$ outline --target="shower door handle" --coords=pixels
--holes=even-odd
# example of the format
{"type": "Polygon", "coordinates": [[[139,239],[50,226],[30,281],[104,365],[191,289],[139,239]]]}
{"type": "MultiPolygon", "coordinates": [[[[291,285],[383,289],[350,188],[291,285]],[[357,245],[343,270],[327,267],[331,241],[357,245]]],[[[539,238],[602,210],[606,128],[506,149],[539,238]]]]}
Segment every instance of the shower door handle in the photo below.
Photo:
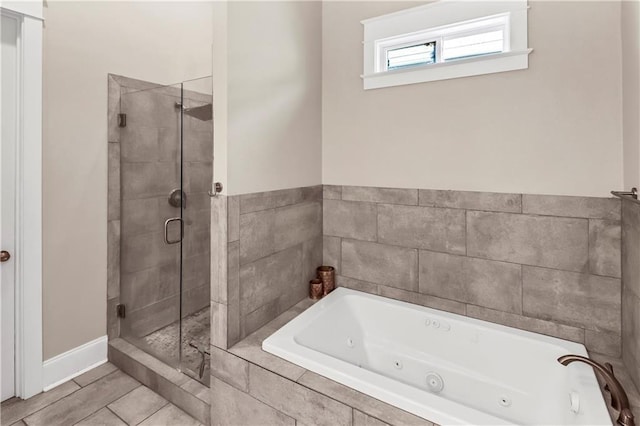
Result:
{"type": "Polygon", "coordinates": [[[184,232],[184,224],[182,218],[178,217],[172,217],[174,218],[170,218],[165,221],[164,230],[164,239],[166,244],[175,244],[181,242],[183,238],[184,232]],[[176,221],[179,221],[180,225],[180,236],[178,239],[174,240],[169,240],[168,231],[170,222],[171,223],[176,221]]]}

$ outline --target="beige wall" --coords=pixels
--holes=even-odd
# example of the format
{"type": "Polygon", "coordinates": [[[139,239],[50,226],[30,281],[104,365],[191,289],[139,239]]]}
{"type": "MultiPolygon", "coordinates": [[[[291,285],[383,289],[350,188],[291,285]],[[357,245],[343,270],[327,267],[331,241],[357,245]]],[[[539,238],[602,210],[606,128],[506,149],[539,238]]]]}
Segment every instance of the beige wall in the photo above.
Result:
{"type": "Polygon", "coordinates": [[[45,9],[44,52],[44,189],[44,259],[43,284],[44,360],[106,334],[107,188],[107,72],[160,83],[172,83],[211,74],[211,4],[183,2],[62,2],[49,0],[45,9]]]}
{"type": "MultiPolygon", "coordinates": [[[[321,107],[322,63],[321,3],[316,1],[303,2],[295,1],[277,2],[231,2],[226,9],[227,45],[219,47],[228,53],[226,73],[228,77],[226,111],[221,113],[226,120],[227,194],[240,194],[321,184],[321,107]]],[[[216,145],[225,143],[219,136],[223,130],[216,129],[216,145]]],[[[216,114],[220,113],[220,103],[216,100],[216,114]]],[[[225,14],[223,6],[215,10],[225,14]]]]}
{"type": "Polygon", "coordinates": [[[382,2],[325,2],[323,7],[323,183],[327,184],[468,190],[526,193],[607,196],[610,190],[622,187],[620,2],[551,2],[531,1],[529,15],[529,46],[534,49],[528,70],[366,91],[362,90],[362,20],[418,4],[382,2]]]}
{"type": "Polygon", "coordinates": [[[623,116],[624,164],[624,189],[640,186],[640,1],[623,1],[621,9],[622,51],[623,116]]]}

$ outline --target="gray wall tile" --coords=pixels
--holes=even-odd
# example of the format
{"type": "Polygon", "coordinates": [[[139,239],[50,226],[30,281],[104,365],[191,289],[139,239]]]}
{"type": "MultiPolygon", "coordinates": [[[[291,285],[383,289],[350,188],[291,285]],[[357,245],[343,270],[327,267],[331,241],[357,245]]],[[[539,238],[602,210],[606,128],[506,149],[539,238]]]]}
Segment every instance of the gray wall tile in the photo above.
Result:
{"type": "Polygon", "coordinates": [[[640,299],[635,294],[625,287],[623,290],[622,305],[622,356],[627,367],[637,387],[640,388],[640,299]]]}
{"type": "Polygon", "coordinates": [[[352,240],[342,240],[342,275],[360,280],[408,290],[417,291],[418,287],[418,257],[417,250],[386,245],[352,240]]]}
{"type": "Polygon", "coordinates": [[[568,196],[534,195],[524,194],[522,202],[523,204],[523,213],[537,214],[542,215],[575,217],[586,218],[596,218],[614,220],[620,220],[620,200],[613,198],[582,197],[568,196]]]}
{"type": "Polygon", "coordinates": [[[314,425],[352,425],[352,409],[345,405],[323,395],[257,366],[250,364],[250,394],[257,399],[294,418],[305,424],[314,425]]]}
{"type": "Polygon", "coordinates": [[[420,251],[419,256],[420,267],[419,276],[419,289],[421,293],[509,312],[516,313],[522,313],[521,265],[506,263],[426,251],[420,251]]]}
{"type": "Polygon", "coordinates": [[[169,264],[138,271],[122,274],[122,278],[121,299],[127,306],[129,310],[134,311],[179,293],[180,289],[179,262],[177,261],[169,264]]]}
{"type": "Polygon", "coordinates": [[[419,205],[425,206],[453,208],[502,212],[520,213],[522,211],[521,194],[480,192],[458,191],[421,189],[419,193],[419,205]]]}
{"type": "Polygon", "coordinates": [[[466,305],[458,301],[451,300],[419,293],[407,291],[387,286],[379,285],[378,288],[378,294],[381,296],[419,305],[435,309],[441,310],[458,314],[465,315],[466,309],[466,305]]]}
{"type": "Polygon", "coordinates": [[[302,244],[303,252],[302,279],[304,284],[305,292],[306,293],[308,286],[308,282],[312,279],[316,278],[317,274],[317,267],[323,265],[323,237],[320,235],[312,239],[306,241],[302,244]]]}
{"type": "Polygon", "coordinates": [[[472,305],[467,305],[466,310],[466,314],[470,317],[503,325],[555,337],[580,343],[584,343],[585,338],[584,333],[584,329],[549,321],[513,314],[472,305]]]}
{"type": "Polygon", "coordinates": [[[152,197],[167,196],[172,189],[179,187],[178,168],[175,162],[157,163],[129,163],[123,162],[121,165],[121,180],[122,198],[123,200],[152,197]]]}
{"type": "Polygon", "coordinates": [[[295,426],[296,423],[294,419],[269,406],[261,402],[249,395],[234,388],[212,376],[211,381],[211,422],[212,426],[243,425],[284,425],[295,426]]]}
{"type": "Polygon", "coordinates": [[[392,204],[417,205],[418,203],[418,189],[412,189],[386,188],[372,187],[350,186],[342,186],[342,200],[369,202],[392,204]]]}
{"type": "Polygon", "coordinates": [[[301,285],[302,246],[298,245],[270,256],[240,267],[240,300],[241,314],[246,315],[268,302],[276,299],[293,285],[301,285]]]}
{"type": "Polygon", "coordinates": [[[120,172],[120,143],[109,143],[108,146],[108,221],[120,219],[121,199],[121,193],[120,189],[121,185],[120,172]]]}
{"type": "Polygon", "coordinates": [[[183,185],[187,193],[205,193],[211,188],[212,176],[212,162],[183,162],[183,185]]]}
{"type": "Polygon", "coordinates": [[[612,221],[591,219],[589,222],[589,258],[590,272],[593,274],[621,278],[621,227],[619,221],[612,221]]]}
{"type": "Polygon", "coordinates": [[[212,345],[210,362],[212,375],[224,381],[228,384],[244,392],[249,392],[249,364],[247,361],[212,345]]]}
{"type": "Polygon", "coordinates": [[[119,296],[120,292],[120,231],[121,229],[119,220],[108,221],[107,231],[108,253],[107,286],[107,298],[110,299],[119,296]]]}
{"type": "Polygon", "coordinates": [[[323,185],[323,198],[326,199],[333,199],[340,200],[342,196],[342,188],[341,186],[331,185],[323,185]]]}
{"type": "Polygon", "coordinates": [[[618,358],[621,357],[621,335],[618,333],[605,332],[601,331],[585,330],[585,345],[590,352],[595,352],[611,356],[618,358]]]}
{"type": "Polygon", "coordinates": [[[322,203],[323,197],[323,185],[314,185],[316,186],[300,187],[301,195],[301,202],[317,202],[322,203]]]}
{"type": "MultiPolygon", "coordinates": [[[[210,242],[211,246],[210,255],[210,260],[211,300],[221,303],[228,303],[228,285],[227,280],[229,255],[228,250],[227,203],[228,197],[221,195],[210,199],[211,213],[210,221],[212,229],[210,236],[210,242]]],[[[239,257],[239,246],[233,246],[237,248],[235,253],[239,257]]]]}
{"type": "Polygon", "coordinates": [[[228,305],[227,332],[230,346],[240,339],[240,291],[239,240],[228,244],[228,263],[227,286],[227,301],[228,305]]]}
{"type": "Polygon", "coordinates": [[[357,239],[368,241],[375,241],[377,234],[377,204],[335,200],[324,200],[323,205],[323,231],[325,235],[357,239]]]}
{"type": "Polygon", "coordinates": [[[228,315],[228,306],[217,302],[211,301],[211,344],[220,348],[225,349],[229,348],[227,336],[227,327],[226,327],[228,315]]]}
{"type": "Polygon", "coordinates": [[[107,333],[109,341],[116,338],[120,336],[120,321],[117,316],[116,307],[120,302],[120,297],[115,297],[107,300],[107,333]]]}
{"type": "Polygon", "coordinates": [[[266,301],[258,307],[250,312],[242,314],[240,322],[240,337],[241,339],[257,330],[274,318],[278,316],[281,311],[281,306],[285,304],[282,300],[287,290],[281,290],[279,295],[275,296],[275,298],[266,301]]]}
{"type": "Polygon", "coordinates": [[[403,425],[432,426],[432,423],[414,415],[341,384],[313,372],[308,371],[297,380],[301,384],[331,398],[342,402],[368,415],[376,418],[393,425],[403,425]]]}
{"type": "Polygon", "coordinates": [[[368,282],[347,277],[339,275],[336,275],[336,286],[364,292],[372,294],[378,294],[378,284],[368,282]]]}
{"type": "Polygon", "coordinates": [[[302,200],[302,188],[295,188],[291,189],[288,189],[273,191],[239,195],[240,209],[240,214],[275,208],[298,203],[302,200]]]}
{"type": "Polygon", "coordinates": [[[465,220],[464,211],[459,210],[424,207],[417,207],[393,205],[378,205],[378,242],[407,247],[447,252],[461,254],[465,254],[465,220]]]}
{"type": "Polygon", "coordinates": [[[635,294],[640,299],[640,205],[631,201],[623,200],[622,227],[622,274],[625,287],[635,294]]]}
{"type": "Polygon", "coordinates": [[[523,312],[527,315],[539,318],[577,326],[595,331],[608,331],[616,333],[620,333],[620,318],[621,284],[619,279],[541,268],[524,266],[523,271],[523,312]]]}
{"type": "MultiPolygon", "coordinates": [[[[123,162],[133,163],[137,163],[141,162],[145,163],[156,162],[160,160],[159,154],[158,133],[159,129],[157,127],[143,126],[129,126],[121,129],[122,138],[121,142],[122,156],[123,162]]],[[[176,139],[172,141],[177,147],[179,140],[177,130],[175,133],[176,139]]],[[[165,161],[177,160],[176,156],[173,158],[164,158],[165,161]]]]}
{"type": "Polygon", "coordinates": [[[475,257],[582,272],[586,272],[588,267],[588,221],[584,219],[575,219],[473,211],[467,211],[467,255],[475,257]]]}
{"type": "Polygon", "coordinates": [[[270,209],[240,215],[240,264],[244,265],[253,261],[269,255],[275,252],[275,232],[276,210],[270,209]]]}
{"type": "Polygon", "coordinates": [[[113,75],[109,74],[108,77],[108,134],[107,136],[108,142],[120,142],[120,129],[118,126],[118,115],[120,112],[120,85],[113,75]]]}
{"type": "Polygon", "coordinates": [[[175,262],[179,257],[180,249],[179,244],[170,245],[164,244],[164,232],[160,232],[129,236],[121,233],[122,242],[121,247],[122,252],[121,257],[121,268],[122,272],[134,272],[175,262]]]}
{"type": "Polygon", "coordinates": [[[333,237],[324,235],[323,238],[323,243],[322,247],[323,251],[323,259],[322,263],[325,265],[332,266],[336,269],[336,275],[340,274],[341,243],[341,239],[338,237],[333,237]]]}
{"type": "Polygon", "coordinates": [[[231,242],[235,241],[239,239],[240,214],[239,203],[239,196],[227,196],[228,220],[228,241],[231,242]]]}
{"type": "Polygon", "coordinates": [[[322,204],[318,202],[311,202],[309,203],[303,203],[281,208],[275,210],[274,235],[274,245],[276,251],[291,247],[322,235],[322,204]]]}

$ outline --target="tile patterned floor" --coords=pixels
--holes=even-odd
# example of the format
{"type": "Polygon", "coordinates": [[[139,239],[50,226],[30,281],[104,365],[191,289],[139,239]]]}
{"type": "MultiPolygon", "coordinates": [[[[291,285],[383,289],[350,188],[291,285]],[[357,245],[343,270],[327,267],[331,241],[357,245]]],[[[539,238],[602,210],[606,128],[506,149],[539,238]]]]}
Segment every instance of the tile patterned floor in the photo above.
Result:
{"type": "Polygon", "coordinates": [[[49,391],[35,396],[27,400],[13,398],[2,403],[0,407],[0,425],[5,426],[124,426],[128,425],[153,426],[202,426],[199,422],[154,392],[120,370],[112,364],[106,363],[49,391]]]}

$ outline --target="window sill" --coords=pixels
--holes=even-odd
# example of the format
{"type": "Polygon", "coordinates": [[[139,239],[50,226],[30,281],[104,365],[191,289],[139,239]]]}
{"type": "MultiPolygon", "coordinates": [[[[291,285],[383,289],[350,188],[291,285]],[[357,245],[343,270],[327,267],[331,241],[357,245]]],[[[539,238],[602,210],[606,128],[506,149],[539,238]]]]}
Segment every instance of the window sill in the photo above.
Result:
{"type": "Polygon", "coordinates": [[[478,57],[403,69],[362,75],[364,90],[395,86],[442,80],[510,71],[528,68],[528,55],[532,52],[532,48],[520,51],[513,51],[482,56],[478,57]]]}

